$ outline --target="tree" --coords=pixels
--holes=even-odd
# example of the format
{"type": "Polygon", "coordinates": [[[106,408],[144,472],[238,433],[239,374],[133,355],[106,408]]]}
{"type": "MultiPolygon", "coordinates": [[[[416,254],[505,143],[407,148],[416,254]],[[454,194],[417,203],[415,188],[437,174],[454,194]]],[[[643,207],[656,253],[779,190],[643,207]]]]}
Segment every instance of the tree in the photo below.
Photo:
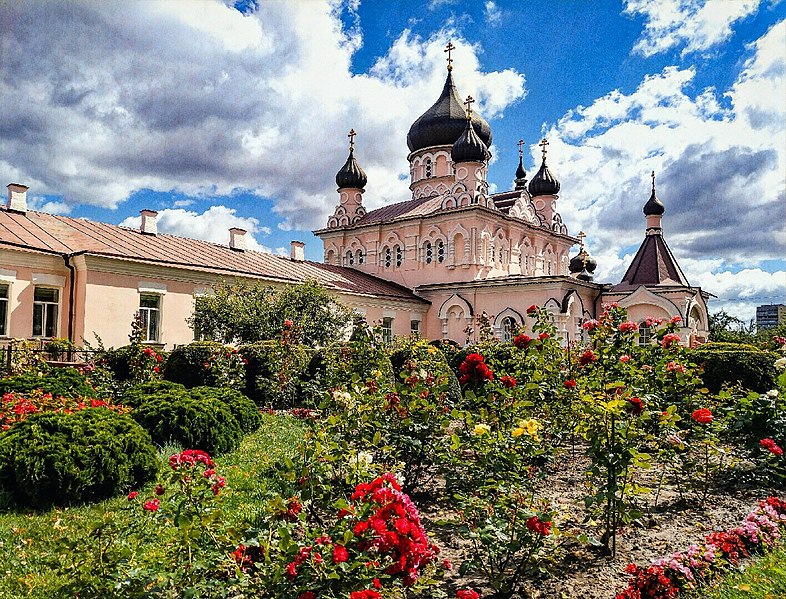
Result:
{"type": "Polygon", "coordinates": [[[728,313],[724,310],[709,315],[709,329],[710,341],[720,342],[741,343],[753,343],[754,339],[754,324],[747,325],[740,319],[728,313]]]}
{"type": "Polygon", "coordinates": [[[307,345],[317,347],[328,345],[342,336],[351,321],[350,311],[337,301],[333,295],[316,281],[308,281],[302,284],[277,288],[259,283],[222,281],[215,286],[212,295],[195,297],[195,313],[188,321],[200,337],[230,343],[251,343],[257,341],[279,338],[285,326],[285,321],[291,321],[291,327],[297,340],[307,345]]]}

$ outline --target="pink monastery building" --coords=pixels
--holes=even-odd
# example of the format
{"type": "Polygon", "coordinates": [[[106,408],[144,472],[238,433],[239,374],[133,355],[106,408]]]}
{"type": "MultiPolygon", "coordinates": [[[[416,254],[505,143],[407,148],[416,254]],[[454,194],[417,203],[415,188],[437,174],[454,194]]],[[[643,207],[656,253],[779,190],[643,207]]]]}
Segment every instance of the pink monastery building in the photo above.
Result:
{"type": "Polygon", "coordinates": [[[289,258],[245,249],[243,229],[229,229],[227,246],[157,232],[155,211],[143,210],[139,230],[28,210],[25,185],[8,184],[8,202],[0,210],[0,339],[67,337],[78,345],[99,335],[107,347],[126,344],[133,316],[138,310],[147,324],[147,341],[168,348],[195,339],[187,321],[193,312],[194,298],[222,279],[251,279],[278,286],[314,279],[331,289],[340,300],[369,322],[379,322],[390,336],[416,334],[432,339],[451,339],[461,344],[473,340],[476,316],[491,315],[496,335],[506,340],[527,323],[526,309],[532,304],[549,309],[565,341],[581,339],[583,320],[594,318],[605,302],[615,301],[627,308],[632,320],[681,317],[683,343],[701,342],[708,334],[707,293],[689,284],[664,239],[661,224],[664,207],[655,194],[654,173],[651,196],[644,205],[644,240],[621,282],[615,285],[594,282],[596,263],[583,246],[583,233],[571,236],[558,211],[560,184],[546,165],[546,140],[541,141],[543,163],[528,182],[521,151],[513,190],[490,195],[487,180],[492,133],[487,122],[471,108],[471,97],[462,105],[449,64],[445,85],[436,103],[412,124],[408,134],[411,198],[367,213],[363,204],[368,179],[355,156],[353,130],[348,157],[336,176],[338,202],[325,227],[314,232],[324,243],[324,263],[305,261],[303,243],[293,241],[289,258]]]}

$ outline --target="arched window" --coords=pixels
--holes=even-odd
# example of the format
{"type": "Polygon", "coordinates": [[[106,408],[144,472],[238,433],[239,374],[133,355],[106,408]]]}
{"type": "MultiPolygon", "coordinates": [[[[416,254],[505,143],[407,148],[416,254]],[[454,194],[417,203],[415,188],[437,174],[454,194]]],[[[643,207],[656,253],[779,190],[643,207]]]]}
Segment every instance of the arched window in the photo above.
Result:
{"type": "Polygon", "coordinates": [[[424,260],[426,264],[431,264],[433,260],[433,247],[430,241],[426,241],[424,245],[424,260]]]}
{"type": "Polygon", "coordinates": [[[424,162],[424,166],[425,176],[426,178],[430,178],[432,175],[432,162],[430,158],[426,158],[424,162]]]}
{"type": "Polygon", "coordinates": [[[445,245],[443,240],[439,240],[436,242],[437,252],[437,262],[442,264],[445,260],[446,256],[445,245]]]}
{"type": "Polygon", "coordinates": [[[501,325],[502,342],[509,342],[513,339],[517,326],[516,320],[512,317],[505,317],[502,321],[501,325]]]}
{"type": "Polygon", "coordinates": [[[359,249],[356,254],[356,260],[359,265],[360,265],[364,264],[365,260],[365,256],[363,250],[359,249]]]}
{"type": "Polygon", "coordinates": [[[345,261],[346,259],[346,265],[351,266],[355,265],[355,258],[353,253],[351,250],[346,253],[345,261]]]}
{"type": "Polygon", "coordinates": [[[395,248],[396,267],[400,267],[402,265],[403,261],[403,251],[401,247],[397,245],[395,248]]]}
{"type": "Polygon", "coordinates": [[[645,322],[641,322],[639,326],[639,333],[638,344],[644,346],[649,345],[652,338],[650,328],[645,322]]]}
{"type": "Polygon", "coordinates": [[[383,250],[384,261],[384,265],[386,268],[390,268],[392,264],[392,253],[390,247],[385,247],[383,250]]]}

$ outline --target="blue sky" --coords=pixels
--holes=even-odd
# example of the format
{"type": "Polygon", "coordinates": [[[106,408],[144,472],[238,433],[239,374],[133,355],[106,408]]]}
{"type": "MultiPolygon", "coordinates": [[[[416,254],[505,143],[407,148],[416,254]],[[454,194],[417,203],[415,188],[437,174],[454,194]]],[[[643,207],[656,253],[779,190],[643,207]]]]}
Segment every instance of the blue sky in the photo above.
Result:
{"type": "Polygon", "coordinates": [[[767,0],[518,1],[312,2],[247,3],[242,11],[222,2],[114,3],[4,3],[0,10],[3,28],[0,167],[6,181],[28,184],[34,205],[42,210],[132,225],[141,208],[159,209],[161,230],[225,243],[231,226],[248,228],[257,247],[281,252],[293,238],[305,241],[308,258],[321,260],[321,243],[309,231],[323,225],[336,202],[334,175],[346,157],[346,130],[357,129],[357,156],[370,178],[364,200],[369,209],[407,198],[406,134],[410,124],[437,98],[445,75],[443,47],[448,39],[456,45],[454,75],[461,95],[472,94],[493,129],[494,143],[489,179],[499,192],[510,188],[517,161],[517,139],[527,140],[525,167],[531,174],[538,152],[535,144],[544,135],[550,139],[549,164],[562,183],[559,208],[571,234],[584,229],[602,281],[618,282],[643,235],[641,207],[649,195],[649,170],[658,171],[658,194],[666,206],[664,233],[691,283],[720,296],[712,305],[750,319],[756,304],[786,301],[786,2],[767,0]]]}

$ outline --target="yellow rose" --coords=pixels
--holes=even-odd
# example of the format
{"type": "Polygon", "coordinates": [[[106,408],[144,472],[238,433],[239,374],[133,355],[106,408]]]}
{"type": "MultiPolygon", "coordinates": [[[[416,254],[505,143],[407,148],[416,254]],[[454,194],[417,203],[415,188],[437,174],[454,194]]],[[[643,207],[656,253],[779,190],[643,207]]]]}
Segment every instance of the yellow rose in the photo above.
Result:
{"type": "Polygon", "coordinates": [[[479,424],[474,427],[474,434],[479,436],[485,434],[487,434],[491,432],[490,426],[486,424],[479,424]]]}
{"type": "Polygon", "coordinates": [[[518,437],[524,434],[525,430],[520,427],[516,427],[518,428],[513,429],[511,433],[513,437],[518,437]]]}

